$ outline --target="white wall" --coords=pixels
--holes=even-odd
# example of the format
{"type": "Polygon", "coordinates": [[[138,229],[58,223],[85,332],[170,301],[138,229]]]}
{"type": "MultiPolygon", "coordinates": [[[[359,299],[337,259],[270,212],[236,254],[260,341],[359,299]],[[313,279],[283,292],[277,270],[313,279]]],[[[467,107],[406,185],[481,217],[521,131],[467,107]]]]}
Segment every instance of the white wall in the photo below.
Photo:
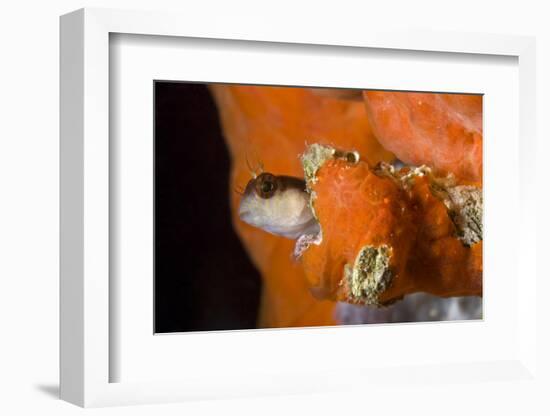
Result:
{"type": "MultiPolygon", "coordinates": [[[[538,150],[542,169],[543,156],[549,151],[550,130],[545,121],[550,113],[547,96],[550,92],[550,47],[549,12],[544,9],[545,2],[525,0],[516,2],[467,0],[449,2],[439,1],[375,1],[347,2],[342,0],[328,2],[332,8],[321,9],[320,2],[291,1],[251,2],[252,7],[240,7],[246,2],[233,0],[224,2],[192,1],[115,0],[111,1],[90,0],[86,2],[62,0],[38,1],[13,0],[3,3],[0,13],[1,48],[0,75],[0,276],[0,315],[2,319],[2,340],[0,344],[0,414],[74,414],[80,409],[54,399],[57,393],[58,355],[58,62],[58,16],[83,6],[144,9],[181,10],[190,13],[223,14],[229,18],[233,13],[267,16],[284,24],[285,19],[302,21],[306,31],[308,24],[323,21],[328,25],[367,25],[371,22],[386,22],[390,26],[433,27],[434,29],[536,35],[538,44],[539,136],[547,138],[538,150]]],[[[133,408],[101,409],[99,414],[147,414],[151,412],[162,414],[208,414],[212,413],[273,414],[306,412],[326,414],[375,411],[361,398],[353,398],[341,393],[319,397],[300,397],[183,404],[133,408]]],[[[434,387],[431,393],[413,392],[406,398],[397,398],[387,405],[388,409],[409,411],[413,407],[424,408],[428,403],[445,407],[447,415],[509,410],[517,414],[537,414],[525,396],[514,396],[512,387],[502,386],[502,400],[492,401],[479,392],[470,391],[471,396],[454,398],[434,387]]],[[[548,220],[542,218],[541,226],[548,230],[548,220]]],[[[548,323],[548,307],[541,311],[548,323]]],[[[545,205],[541,199],[541,214],[545,205]]]]}

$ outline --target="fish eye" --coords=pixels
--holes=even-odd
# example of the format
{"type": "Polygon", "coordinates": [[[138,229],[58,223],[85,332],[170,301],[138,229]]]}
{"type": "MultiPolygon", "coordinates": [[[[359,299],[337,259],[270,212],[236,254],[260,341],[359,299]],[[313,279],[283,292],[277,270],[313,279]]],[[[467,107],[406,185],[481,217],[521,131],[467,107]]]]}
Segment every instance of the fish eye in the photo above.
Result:
{"type": "Polygon", "coordinates": [[[256,179],[256,193],[262,198],[266,199],[272,197],[277,189],[277,184],[275,176],[271,174],[267,173],[263,173],[256,179]]]}
{"type": "Polygon", "coordinates": [[[268,193],[272,191],[274,187],[273,183],[271,182],[266,181],[261,184],[261,189],[263,193],[268,193]]]}

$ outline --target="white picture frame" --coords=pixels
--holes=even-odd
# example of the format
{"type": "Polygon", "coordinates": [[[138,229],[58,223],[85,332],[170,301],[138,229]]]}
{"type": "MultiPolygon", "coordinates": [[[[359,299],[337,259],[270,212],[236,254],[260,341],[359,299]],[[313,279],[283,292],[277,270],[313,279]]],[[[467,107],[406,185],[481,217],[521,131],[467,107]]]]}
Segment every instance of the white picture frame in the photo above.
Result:
{"type": "MultiPolygon", "coordinates": [[[[537,373],[536,350],[536,272],[533,245],[535,240],[536,218],[531,213],[535,212],[534,184],[525,171],[534,164],[535,120],[535,43],[533,38],[515,36],[455,33],[383,32],[376,30],[338,33],[321,30],[304,33],[296,29],[250,23],[250,27],[237,27],[221,19],[206,27],[188,15],[100,9],[83,9],[61,17],[61,358],[61,398],[84,407],[191,400],[197,398],[238,397],[271,394],[334,391],[351,388],[367,388],[371,394],[378,394],[397,378],[403,383],[464,382],[481,383],[485,380],[500,380],[538,388],[541,382],[537,373]],[[516,317],[521,323],[515,338],[518,344],[513,354],[495,361],[423,363],[407,368],[372,367],[351,369],[346,367],[319,369],[330,375],[321,380],[317,371],[295,374],[284,370],[277,374],[267,373],[263,379],[247,380],[234,373],[221,373],[215,378],[195,372],[183,381],[111,382],[110,365],[117,357],[110,348],[110,311],[113,307],[110,289],[109,231],[110,227],[109,198],[111,161],[109,155],[109,36],[114,33],[259,42],[293,44],[417,51],[459,54],[502,55],[518,58],[519,72],[519,134],[521,138],[519,160],[518,242],[517,273],[522,270],[523,274],[516,301],[517,311],[516,317]],[[349,380],[342,384],[342,376],[349,380]]],[[[306,337],[317,336],[310,331],[298,336],[306,337]]]]}

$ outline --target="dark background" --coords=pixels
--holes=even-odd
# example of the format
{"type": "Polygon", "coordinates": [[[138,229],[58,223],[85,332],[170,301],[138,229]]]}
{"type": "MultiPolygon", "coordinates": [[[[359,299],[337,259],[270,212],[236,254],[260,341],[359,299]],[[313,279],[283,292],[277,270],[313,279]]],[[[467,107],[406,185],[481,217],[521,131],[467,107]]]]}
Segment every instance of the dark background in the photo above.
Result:
{"type": "Polygon", "coordinates": [[[155,332],[173,332],[255,328],[261,287],[260,276],[248,258],[231,225],[229,201],[229,156],[222,134],[215,105],[205,84],[156,81],[154,85],[155,149],[155,295],[155,332]]]}

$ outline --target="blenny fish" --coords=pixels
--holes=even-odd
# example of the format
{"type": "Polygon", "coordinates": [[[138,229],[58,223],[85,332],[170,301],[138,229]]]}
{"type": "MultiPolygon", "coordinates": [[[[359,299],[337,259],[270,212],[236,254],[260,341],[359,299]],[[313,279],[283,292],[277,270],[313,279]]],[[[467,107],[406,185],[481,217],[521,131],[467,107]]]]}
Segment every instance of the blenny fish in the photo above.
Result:
{"type": "Polygon", "coordinates": [[[242,221],[275,235],[293,239],[297,239],[304,235],[315,235],[319,233],[320,227],[309,205],[310,196],[306,191],[306,184],[304,180],[299,178],[281,175],[275,175],[264,171],[249,181],[244,190],[239,209],[239,216],[242,221]]]}

